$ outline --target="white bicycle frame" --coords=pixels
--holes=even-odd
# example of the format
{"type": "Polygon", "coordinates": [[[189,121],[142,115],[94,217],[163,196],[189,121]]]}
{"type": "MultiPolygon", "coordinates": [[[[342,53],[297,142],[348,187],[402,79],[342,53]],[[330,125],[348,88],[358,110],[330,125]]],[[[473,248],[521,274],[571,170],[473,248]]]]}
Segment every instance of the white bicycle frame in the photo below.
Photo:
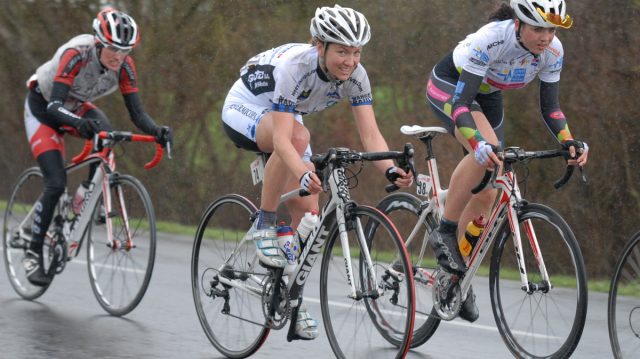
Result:
{"type": "MultiPolygon", "coordinates": [[[[340,239],[342,247],[347,280],[350,287],[349,298],[358,298],[355,284],[352,280],[354,276],[346,228],[345,211],[347,204],[351,201],[344,168],[335,166],[328,180],[331,195],[329,201],[322,209],[317,223],[311,231],[304,248],[298,259],[298,263],[289,277],[293,279],[288,281],[287,286],[291,298],[298,298],[298,293],[304,285],[330,233],[328,225],[324,220],[335,212],[340,239]]],[[[260,287],[254,287],[237,280],[229,279],[224,276],[219,276],[220,283],[254,294],[261,295],[262,291],[263,279],[256,275],[251,275],[252,281],[260,287]]],[[[359,219],[356,220],[357,239],[364,255],[369,273],[375,273],[373,263],[369,253],[368,246],[364,238],[364,233],[359,219]]],[[[280,196],[280,203],[299,195],[300,188],[280,196]]],[[[259,262],[256,254],[251,262],[250,268],[254,268],[259,262]]],[[[246,244],[250,239],[244,238],[237,248],[247,245],[254,245],[251,243],[246,244]]],[[[402,281],[404,274],[388,269],[402,281]]],[[[231,253],[229,258],[224,263],[228,263],[234,260],[235,253],[231,253]]],[[[373,277],[375,287],[377,292],[379,287],[376,277],[373,277]]],[[[217,269],[220,273],[223,268],[217,269]]],[[[383,295],[379,291],[377,295],[383,295]]]]}

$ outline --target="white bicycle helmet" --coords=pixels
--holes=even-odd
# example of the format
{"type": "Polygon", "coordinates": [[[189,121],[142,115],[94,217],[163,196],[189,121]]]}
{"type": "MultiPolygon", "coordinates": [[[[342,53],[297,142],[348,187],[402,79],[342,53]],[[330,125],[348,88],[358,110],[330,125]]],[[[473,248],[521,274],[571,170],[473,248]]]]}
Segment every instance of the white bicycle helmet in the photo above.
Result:
{"type": "Polygon", "coordinates": [[[112,46],[124,50],[129,50],[136,46],[139,41],[140,36],[136,22],[128,15],[112,8],[106,8],[98,13],[96,17],[93,21],[93,27],[95,35],[99,42],[106,46],[112,46]]]}
{"type": "Polygon", "coordinates": [[[364,15],[350,8],[344,8],[336,4],[334,7],[327,7],[317,8],[314,16],[311,21],[310,30],[312,36],[326,43],[335,43],[353,47],[359,47],[363,46],[370,40],[371,34],[370,27],[364,15]]]}
{"type": "Polygon", "coordinates": [[[547,28],[554,27],[562,27],[567,29],[571,27],[573,23],[573,19],[566,13],[566,4],[565,0],[511,0],[510,5],[514,10],[518,18],[522,21],[530,25],[547,28]]]}

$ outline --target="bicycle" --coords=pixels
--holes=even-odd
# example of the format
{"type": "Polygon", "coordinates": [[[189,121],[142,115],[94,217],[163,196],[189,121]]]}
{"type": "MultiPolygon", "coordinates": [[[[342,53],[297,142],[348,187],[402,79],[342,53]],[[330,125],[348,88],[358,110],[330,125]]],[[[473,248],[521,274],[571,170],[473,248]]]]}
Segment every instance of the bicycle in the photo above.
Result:
{"type": "Polygon", "coordinates": [[[616,264],[610,287],[608,299],[608,326],[610,341],[615,359],[636,358],[640,353],[640,302],[639,298],[640,282],[640,231],[632,236],[631,240],[626,244],[616,264]]]}
{"type": "MultiPolygon", "coordinates": [[[[97,167],[85,195],[84,203],[78,215],[74,213],[71,206],[72,198],[65,189],[56,207],[52,223],[45,237],[43,252],[46,273],[52,279],[63,272],[68,262],[79,255],[83,242],[87,240],[87,264],[92,290],[101,307],[111,315],[120,316],[127,314],[137,306],[147,290],[155,261],[156,239],[155,215],[150,197],[141,182],[132,176],[116,172],[115,145],[123,141],[142,142],[155,142],[155,137],[115,131],[109,132],[102,131],[92,140],[87,140],[83,149],[64,170],[68,174],[89,166],[97,167]],[[91,153],[99,138],[102,142],[102,150],[91,153]]],[[[31,227],[35,210],[34,206],[43,187],[41,170],[36,166],[25,170],[19,177],[12,191],[4,217],[3,240],[5,266],[12,288],[24,299],[33,300],[44,294],[49,286],[34,286],[27,280],[25,271],[21,263],[31,239],[31,227]]],[[[144,168],[149,169],[155,166],[162,158],[164,151],[157,143],[155,157],[144,168]]]]}
{"type": "MultiPolygon", "coordinates": [[[[422,345],[431,338],[442,320],[449,321],[457,317],[481,263],[493,243],[489,274],[491,299],[494,317],[501,336],[511,353],[518,357],[567,357],[573,352],[579,341],[584,327],[587,309],[587,284],[582,254],[572,231],[560,215],[550,208],[541,204],[531,203],[522,198],[513,166],[517,163],[527,163],[534,159],[568,156],[567,150],[528,151],[512,146],[498,154],[504,164],[503,174],[499,175],[497,170],[485,173],[483,180],[472,192],[477,193],[487,185],[500,190],[498,198],[491,211],[485,228],[467,260],[468,270],[462,278],[448,273],[438,266],[435,255],[428,244],[431,234],[439,226],[448,190],[441,187],[436,159],[432,146],[433,138],[448,132],[442,127],[401,126],[401,133],[418,138],[425,145],[428,175],[417,174],[417,194],[425,200],[408,193],[394,193],[384,198],[377,207],[391,218],[400,230],[411,229],[401,232],[406,240],[405,244],[410,254],[416,283],[416,323],[411,347],[422,345]]],[[[573,166],[568,166],[563,177],[555,184],[556,189],[565,184],[573,173],[573,166]]]]}
{"type": "MultiPolygon", "coordinates": [[[[413,277],[408,256],[401,237],[387,217],[373,207],[359,205],[351,200],[349,190],[358,173],[347,171],[352,164],[385,159],[409,159],[413,154],[413,148],[408,144],[403,151],[361,153],[342,148],[332,148],[327,153],[313,155],[311,159],[322,182],[324,191],[331,195],[319,214],[319,220],[306,240],[301,240],[303,248],[291,274],[283,276],[283,269],[266,269],[259,265],[253,240],[244,239],[244,235],[256,217],[257,207],[249,200],[239,194],[228,194],[212,202],[202,215],[195,237],[191,261],[192,289],[199,321],[209,340],[219,352],[230,358],[244,358],[256,352],[264,342],[272,329],[282,329],[290,320],[287,341],[293,340],[298,308],[302,302],[302,292],[316,261],[321,261],[320,287],[320,301],[324,327],[333,351],[338,358],[369,358],[372,351],[382,348],[398,358],[404,357],[409,349],[415,311],[413,277]],[[394,261],[399,264],[397,271],[389,265],[394,261]]],[[[281,196],[281,203],[293,196],[301,195],[299,190],[281,196]]]]}

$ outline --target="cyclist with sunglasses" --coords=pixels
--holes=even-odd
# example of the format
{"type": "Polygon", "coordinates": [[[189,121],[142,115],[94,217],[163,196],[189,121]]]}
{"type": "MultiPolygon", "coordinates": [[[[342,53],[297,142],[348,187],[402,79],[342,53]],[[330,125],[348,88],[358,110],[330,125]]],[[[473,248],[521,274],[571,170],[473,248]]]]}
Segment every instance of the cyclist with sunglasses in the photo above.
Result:
{"type": "MultiPolygon", "coordinates": [[[[310,26],[312,44],[292,43],[283,45],[254,56],[241,69],[240,77],[230,90],[222,110],[223,128],[238,148],[272,154],[266,163],[259,216],[246,236],[255,241],[260,262],[268,267],[284,267],[287,260],[276,238],[276,211],[281,194],[299,187],[307,189],[313,195],[289,200],[286,204],[292,219],[291,227],[296,228],[304,213],[318,209],[318,194],[321,190],[321,184],[311,162],[310,134],[303,122],[303,116],[329,108],[344,99],[350,102],[360,137],[366,151],[387,151],[388,147],[378,128],[372,106],[372,93],[368,76],[360,61],[363,46],[369,41],[371,34],[369,25],[364,15],[354,10],[338,6],[317,8],[310,26]]],[[[295,333],[298,339],[315,339],[318,335],[317,324],[303,307],[299,309],[295,333]]],[[[395,166],[392,160],[376,162],[376,167],[398,186],[407,187],[413,178],[395,166]]]]}
{"type": "MultiPolygon", "coordinates": [[[[463,233],[467,223],[480,214],[486,217],[496,195],[496,189],[487,189],[472,197],[471,190],[481,179],[485,169],[493,169],[501,163],[494,152],[495,148],[503,144],[503,117],[502,90],[521,88],[538,77],[540,81],[539,90],[540,109],[542,117],[549,131],[573,156],[580,155],[568,163],[582,166],[587,163],[588,147],[586,143],[575,140],[569,130],[565,116],[559,105],[559,83],[564,54],[561,42],[555,35],[557,27],[570,28],[573,21],[567,13],[565,0],[511,0],[509,4],[503,3],[489,18],[490,22],[462,41],[433,68],[427,86],[426,93],[429,104],[436,115],[464,147],[466,155],[453,172],[441,223],[431,243],[440,264],[446,270],[461,275],[467,270],[458,248],[458,222],[463,233]]],[[[460,312],[460,317],[471,322],[478,318],[478,310],[475,304],[475,296],[471,290],[460,312]]]]}
{"type": "Polygon", "coordinates": [[[144,109],[138,93],[136,72],[133,59],[130,55],[131,50],[139,43],[140,37],[138,26],[129,15],[111,8],[107,8],[99,12],[93,23],[94,34],[85,34],[76,36],[60,47],[49,61],[40,66],[27,82],[29,90],[25,103],[24,121],[31,150],[42,172],[44,180],[44,190],[36,205],[30,246],[23,261],[28,280],[34,285],[45,286],[51,281],[44,272],[42,254],[44,238],[51,222],[56,203],[66,187],[66,176],[64,168],[64,143],[61,130],[63,126],[71,128],[84,138],[92,138],[96,132],[111,130],[110,122],[106,115],[91,102],[98,98],[107,95],[119,88],[133,122],[143,132],[156,136],[157,142],[165,146],[173,140],[171,128],[158,126],[144,109]]]}

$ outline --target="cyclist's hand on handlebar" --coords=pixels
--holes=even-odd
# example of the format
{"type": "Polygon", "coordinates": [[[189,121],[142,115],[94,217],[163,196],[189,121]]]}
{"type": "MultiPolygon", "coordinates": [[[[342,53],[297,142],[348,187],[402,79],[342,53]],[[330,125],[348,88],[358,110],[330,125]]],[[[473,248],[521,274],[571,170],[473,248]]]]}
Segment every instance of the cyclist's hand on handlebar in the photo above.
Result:
{"type": "Polygon", "coordinates": [[[156,138],[156,142],[162,146],[163,148],[167,148],[167,144],[171,144],[172,146],[173,138],[173,134],[171,128],[167,126],[161,126],[157,131],[156,138]]]}
{"type": "Polygon", "coordinates": [[[301,188],[307,191],[312,194],[319,193],[322,189],[322,185],[320,180],[314,171],[306,171],[300,178],[299,183],[301,188]]]}
{"type": "Polygon", "coordinates": [[[87,118],[83,118],[85,119],[81,119],[76,127],[78,134],[83,138],[88,139],[92,139],[94,135],[100,131],[100,121],[97,119],[87,118]]]}
{"type": "Polygon", "coordinates": [[[477,145],[474,152],[474,157],[477,163],[486,168],[487,170],[492,171],[495,167],[500,165],[501,162],[495,153],[497,149],[495,146],[484,141],[480,141],[477,145]]]}
{"type": "Polygon", "coordinates": [[[586,142],[575,140],[569,140],[562,143],[562,148],[569,150],[570,156],[571,157],[568,161],[568,165],[577,165],[581,167],[587,164],[589,147],[586,142]]]}
{"type": "Polygon", "coordinates": [[[406,173],[402,168],[392,166],[388,168],[385,172],[385,176],[389,182],[399,187],[409,187],[413,182],[413,177],[412,173],[406,173]]]}

